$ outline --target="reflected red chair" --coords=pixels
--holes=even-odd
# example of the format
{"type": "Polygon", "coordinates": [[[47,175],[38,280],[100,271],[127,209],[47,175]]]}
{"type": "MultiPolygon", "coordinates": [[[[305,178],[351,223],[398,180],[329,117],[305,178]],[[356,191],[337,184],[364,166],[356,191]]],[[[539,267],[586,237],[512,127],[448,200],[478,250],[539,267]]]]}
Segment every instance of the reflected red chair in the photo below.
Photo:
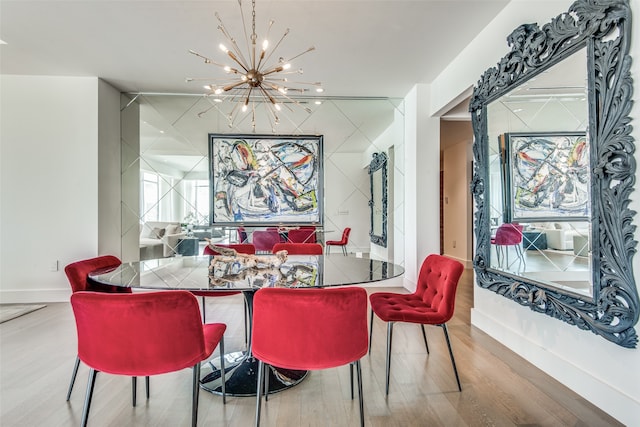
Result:
{"type": "Polygon", "coordinates": [[[285,250],[291,255],[323,255],[323,249],[322,245],[315,243],[278,243],[273,246],[273,253],[277,253],[278,251],[285,250]]]}
{"type": "Polygon", "coordinates": [[[316,232],[315,227],[301,227],[297,229],[293,229],[288,231],[288,242],[293,243],[316,243],[316,232]]]}
{"type": "Polygon", "coordinates": [[[429,349],[424,328],[424,325],[434,325],[442,327],[443,329],[459,391],[461,391],[461,386],[449,337],[446,323],[453,316],[454,310],[456,289],[464,268],[460,262],[444,256],[433,254],[427,257],[421,266],[416,291],[411,294],[404,294],[385,292],[372,293],[369,298],[371,305],[371,319],[370,346],[371,342],[374,313],[387,324],[386,373],[386,394],[389,394],[390,363],[393,325],[396,322],[403,322],[420,324],[425,345],[429,354],[429,349]]]}
{"type": "MultiPolygon", "coordinates": [[[[88,274],[99,269],[121,266],[121,260],[111,254],[97,257],[83,260],[72,263],[66,266],[64,270],[71,287],[72,293],[86,291],[113,293],[132,293],[132,288],[104,285],[93,281],[88,278],[88,274]]],[[[74,385],[81,358],[77,357],[76,358],[69,386],[66,400],[69,401],[74,385]]],[[[132,379],[132,405],[136,405],[137,380],[134,376],[132,379]]],[[[145,380],[147,399],[149,396],[149,380],[147,376],[145,380]]]]}
{"type": "Polygon", "coordinates": [[[327,254],[331,253],[330,252],[330,247],[333,246],[340,246],[345,256],[347,255],[346,246],[348,242],[349,237],[351,230],[352,229],[348,227],[343,230],[343,231],[341,240],[328,240],[324,243],[327,249],[327,254]]]}
{"type": "MultiPolygon", "coordinates": [[[[202,324],[197,298],[187,291],[169,291],[122,294],[79,292],[71,295],[71,303],[75,317],[78,337],[78,353],[81,360],[91,368],[88,383],[81,424],[86,427],[98,371],[111,374],[134,376],[147,376],[167,373],[193,367],[192,394],[192,426],[196,426],[200,383],[200,363],[211,356],[216,347],[220,347],[221,356],[225,353],[223,335],[226,329],[224,324],[202,324]]],[[[225,402],[224,358],[220,357],[223,401],[225,402]]]]}
{"type": "Polygon", "coordinates": [[[509,247],[514,247],[518,260],[518,268],[526,268],[525,260],[522,248],[523,234],[523,226],[516,223],[504,223],[497,227],[495,237],[491,238],[491,243],[496,246],[496,251],[498,266],[501,268],[506,257],[506,266],[509,267],[509,262],[508,255],[509,247]]]}
{"type": "MultiPolygon", "coordinates": [[[[296,370],[320,370],[349,364],[356,367],[359,396],[360,424],[364,426],[364,413],[360,359],[367,353],[367,295],[365,289],[358,287],[307,289],[283,288],[262,288],[255,293],[253,311],[252,353],[259,361],[258,370],[256,416],[256,427],[260,422],[261,402],[265,364],[296,370]]],[[[264,393],[268,395],[268,382],[264,393]]]]}
{"type": "MultiPolygon", "coordinates": [[[[206,312],[205,297],[222,297],[226,296],[237,295],[241,293],[240,291],[191,291],[191,293],[202,298],[202,315],[203,323],[206,323],[206,312]]],[[[249,243],[244,243],[240,244],[221,244],[217,246],[235,249],[238,253],[249,254],[255,254],[256,251],[254,245],[249,243]]],[[[203,255],[221,255],[215,251],[208,245],[206,245],[203,251],[203,255]]],[[[244,302],[245,312],[245,321],[244,325],[245,331],[245,343],[248,337],[247,322],[247,310],[246,301],[244,302]]]]}
{"type": "Polygon", "coordinates": [[[257,230],[252,233],[252,242],[256,249],[256,253],[271,253],[274,245],[281,242],[280,235],[276,228],[269,230],[257,230]]]}

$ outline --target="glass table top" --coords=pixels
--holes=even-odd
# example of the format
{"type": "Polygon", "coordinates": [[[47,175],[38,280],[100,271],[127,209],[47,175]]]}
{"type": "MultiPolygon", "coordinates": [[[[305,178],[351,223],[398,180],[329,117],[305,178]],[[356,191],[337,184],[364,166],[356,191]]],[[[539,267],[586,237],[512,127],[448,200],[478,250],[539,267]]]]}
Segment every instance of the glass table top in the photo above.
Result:
{"type": "Polygon", "coordinates": [[[113,268],[94,271],[89,275],[90,279],[102,284],[149,289],[221,290],[254,290],[264,287],[325,287],[364,284],[392,278],[404,274],[404,268],[395,264],[383,261],[337,255],[290,255],[281,264],[274,255],[258,255],[261,262],[245,264],[223,256],[190,256],[166,258],[125,263],[114,269],[113,268]]]}

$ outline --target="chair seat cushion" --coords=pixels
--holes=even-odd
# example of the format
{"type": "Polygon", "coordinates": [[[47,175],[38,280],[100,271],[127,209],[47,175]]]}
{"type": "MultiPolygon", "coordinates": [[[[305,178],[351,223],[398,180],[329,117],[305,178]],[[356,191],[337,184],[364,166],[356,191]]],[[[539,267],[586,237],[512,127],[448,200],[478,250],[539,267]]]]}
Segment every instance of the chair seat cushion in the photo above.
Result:
{"type": "Polygon", "coordinates": [[[403,294],[383,292],[378,292],[370,295],[371,308],[382,321],[389,322],[393,322],[397,321],[424,324],[442,324],[449,320],[451,316],[448,316],[425,304],[421,297],[414,294],[403,294]]]}

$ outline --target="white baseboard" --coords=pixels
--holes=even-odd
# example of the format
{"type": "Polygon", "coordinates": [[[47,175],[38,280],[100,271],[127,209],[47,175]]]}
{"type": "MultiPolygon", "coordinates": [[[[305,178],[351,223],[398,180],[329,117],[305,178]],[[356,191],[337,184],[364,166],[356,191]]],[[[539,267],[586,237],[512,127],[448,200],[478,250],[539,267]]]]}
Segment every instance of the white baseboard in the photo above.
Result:
{"type": "MultiPolygon", "coordinates": [[[[628,426],[637,425],[637,414],[640,414],[640,403],[632,397],[622,392],[612,384],[608,383],[543,347],[514,330],[510,329],[479,310],[471,308],[471,325],[478,328],[543,371],[616,419],[628,426]]],[[[615,363],[615,361],[603,361],[603,363],[615,363]]]]}
{"type": "Polygon", "coordinates": [[[71,294],[71,290],[49,289],[32,289],[28,290],[10,290],[0,291],[0,303],[7,304],[20,303],[18,304],[26,303],[30,304],[35,303],[45,303],[68,302],[71,294]]]}

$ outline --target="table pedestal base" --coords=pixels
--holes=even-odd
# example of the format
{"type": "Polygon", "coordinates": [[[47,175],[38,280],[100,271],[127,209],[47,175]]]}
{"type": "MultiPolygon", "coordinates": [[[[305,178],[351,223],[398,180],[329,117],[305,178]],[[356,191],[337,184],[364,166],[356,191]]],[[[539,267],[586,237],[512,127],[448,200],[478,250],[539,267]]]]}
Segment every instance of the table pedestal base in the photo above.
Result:
{"type": "MultiPolygon", "coordinates": [[[[257,382],[258,360],[245,351],[224,354],[225,372],[225,391],[228,396],[256,396],[257,382]]],[[[303,380],[308,371],[293,370],[269,366],[265,373],[269,374],[269,394],[278,392],[294,386],[303,380]]],[[[222,394],[220,367],[220,359],[216,358],[201,365],[202,378],[200,382],[202,389],[217,394],[222,394]]]]}

